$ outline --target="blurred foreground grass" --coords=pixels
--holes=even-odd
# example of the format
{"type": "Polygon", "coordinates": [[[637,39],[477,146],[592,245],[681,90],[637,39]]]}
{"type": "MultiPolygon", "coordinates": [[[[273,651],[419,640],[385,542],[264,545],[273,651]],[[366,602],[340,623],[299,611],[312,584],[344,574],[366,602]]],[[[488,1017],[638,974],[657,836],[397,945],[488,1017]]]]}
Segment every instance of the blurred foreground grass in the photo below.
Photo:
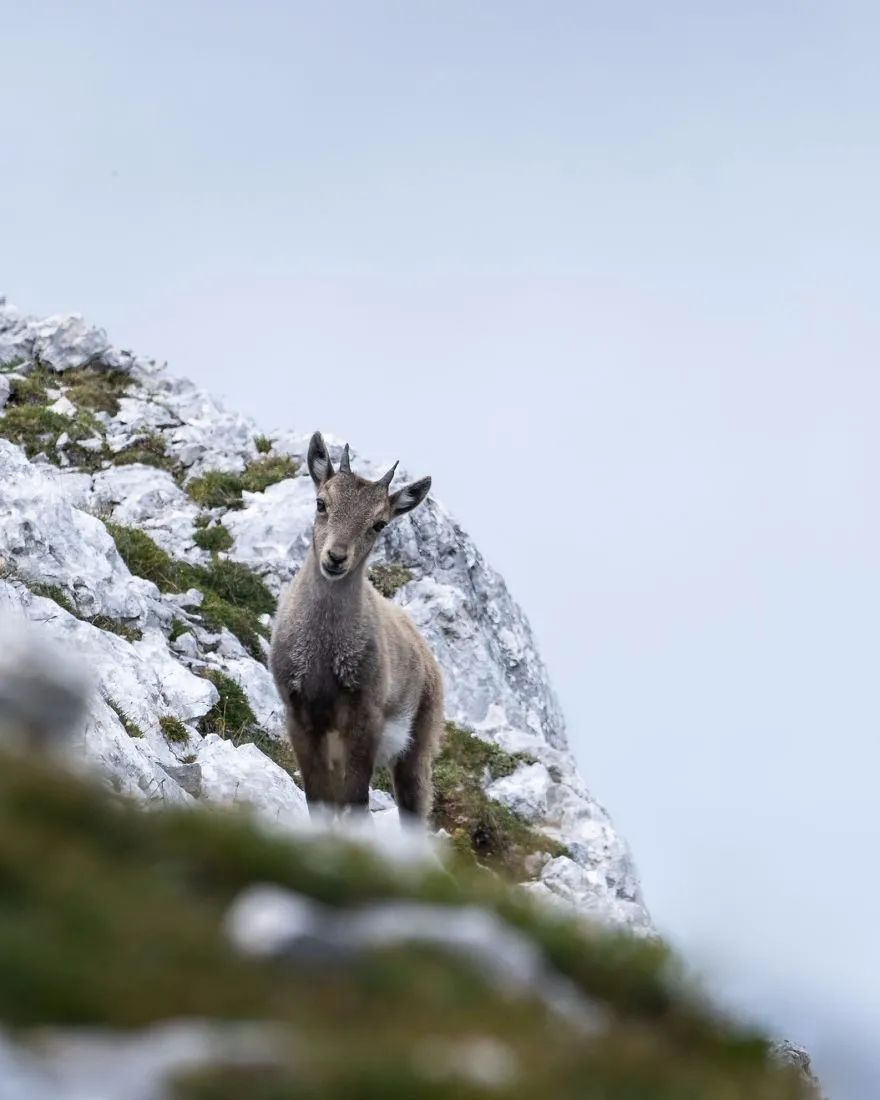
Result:
{"type": "Polygon", "coordinates": [[[203,1067],[177,1079],[173,1094],[181,1100],[295,1100],[480,1097],[615,1100],[793,1100],[811,1095],[792,1071],[775,1067],[764,1040],[729,1023],[684,984],[674,959],[660,943],[589,929],[563,914],[538,906],[525,893],[464,862],[447,871],[386,862],[378,853],[326,835],[291,841],[265,835],[240,816],[200,811],[144,810],[31,757],[0,756],[0,1020],[24,1039],[33,1026],[95,1025],[124,1030],[181,1017],[266,1021],[282,1030],[281,1052],[261,1065],[203,1067]],[[483,905],[536,944],[550,968],[569,980],[597,1009],[598,1027],[587,1032],[534,998],[504,993],[475,966],[439,950],[402,944],[345,960],[265,961],[238,953],[224,934],[224,917],[237,894],[253,884],[275,884],[335,908],[352,908],[374,900],[411,899],[447,907],[483,905]]]}

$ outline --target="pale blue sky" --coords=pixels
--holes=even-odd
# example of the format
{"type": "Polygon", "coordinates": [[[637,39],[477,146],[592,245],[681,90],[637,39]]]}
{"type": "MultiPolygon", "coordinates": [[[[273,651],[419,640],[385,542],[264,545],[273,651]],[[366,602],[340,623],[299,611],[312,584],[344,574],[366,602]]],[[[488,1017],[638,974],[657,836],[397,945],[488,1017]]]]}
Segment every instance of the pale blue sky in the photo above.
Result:
{"type": "Polygon", "coordinates": [[[812,1046],[836,1100],[864,1100],[880,1082],[871,1036],[880,1029],[876,791],[880,526],[876,514],[878,363],[880,17],[875,5],[842,3],[198,3],[1,5],[0,288],[30,312],[79,310],[108,327],[114,339],[165,359],[270,426],[331,429],[364,451],[434,475],[437,492],[475,535],[529,612],[568,716],[572,744],[589,781],[632,843],[656,920],[725,994],[812,1046]]]}

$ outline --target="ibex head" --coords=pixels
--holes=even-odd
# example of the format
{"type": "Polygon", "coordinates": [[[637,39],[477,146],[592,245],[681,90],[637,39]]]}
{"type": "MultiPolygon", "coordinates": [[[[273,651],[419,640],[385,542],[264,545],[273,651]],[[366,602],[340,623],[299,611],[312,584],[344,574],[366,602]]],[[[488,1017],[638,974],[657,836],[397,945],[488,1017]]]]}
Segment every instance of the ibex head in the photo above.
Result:
{"type": "Polygon", "coordinates": [[[341,579],[352,572],[365,560],[382,529],[395,518],[410,511],[423,501],[431,488],[431,477],[425,477],[393,493],[389,491],[397,463],[377,481],[369,481],[351,472],[348,444],[344,450],[338,471],[334,469],[322,435],[317,431],[311,438],[308,454],[308,468],[317,489],[316,510],[313,540],[322,575],[329,580],[341,579]]]}

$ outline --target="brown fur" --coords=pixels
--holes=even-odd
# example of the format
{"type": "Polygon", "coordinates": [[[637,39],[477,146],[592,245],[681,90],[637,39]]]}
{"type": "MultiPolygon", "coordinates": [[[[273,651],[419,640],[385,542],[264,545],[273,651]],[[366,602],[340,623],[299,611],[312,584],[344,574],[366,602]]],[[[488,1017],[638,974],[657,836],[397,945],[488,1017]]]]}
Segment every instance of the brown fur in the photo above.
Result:
{"type": "Polygon", "coordinates": [[[441,672],[427,645],[407,614],[376,591],[365,575],[367,558],[376,540],[375,524],[386,524],[421,503],[431,486],[429,477],[389,495],[390,476],[372,483],[350,472],[347,449],[340,470],[335,472],[320,434],[314,434],[309,451],[309,467],[324,509],[316,514],[312,548],[302,569],[283,595],[272,640],[270,667],[287,710],[289,735],[299,763],[310,808],[320,804],[367,809],[372,775],[388,744],[387,731],[397,732],[395,743],[403,750],[392,756],[395,793],[400,814],[426,819],[432,803],[431,769],[443,727],[443,692],[441,672]]]}

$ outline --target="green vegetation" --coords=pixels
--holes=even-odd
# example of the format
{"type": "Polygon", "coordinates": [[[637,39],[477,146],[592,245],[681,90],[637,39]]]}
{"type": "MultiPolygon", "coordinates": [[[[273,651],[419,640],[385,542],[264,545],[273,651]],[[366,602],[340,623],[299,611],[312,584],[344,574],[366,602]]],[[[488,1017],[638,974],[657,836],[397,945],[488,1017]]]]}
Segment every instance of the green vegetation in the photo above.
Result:
{"type": "Polygon", "coordinates": [[[89,617],[80,613],[72,601],[58,585],[37,582],[32,583],[22,578],[23,582],[27,585],[32,593],[38,596],[51,599],[71,615],[100,629],[111,632],[131,642],[141,640],[142,632],[138,629],[117,619],[101,614],[89,617]]]}
{"type": "Polygon", "coordinates": [[[34,595],[52,600],[70,614],[75,617],[81,617],[73,603],[58,585],[42,583],[32,583],[24,581],[34,595]]]}
{"type": "Polygon", "coordinates": [[[540,852],[556,855],[566,854],[565,847],[532,827],[528,822],[507,807],[489,798],[483,788],[485,777],[493,779],[511,774],[520,763],[533,761],[522,754],[509,754],[496,745],[483,741],[452,723],[447,723],[443,745],[434,765],[434,796],[433,821],[435,828],[444,828],[451,836],[456,849],[463,853],[470,853],[481,863],[518,881],[528,878],[524,862],[529,855],[540,852]]]}
{"type": "Polygon", "coordinates": [[[132,573],[151,581],[163,592],[180,591],[186,590],[189,586],[180,575],[179,570],[182,563],[177,563],[142,530],[107,521],[105,525],[116,544],[118,551],[132,573]]]}
{"type": "Polygon", "coordinates": [[[190,630],[189,625],[182,620],[176,618],[173,620],[169,635],[170,641],[174,641],[190,630]]]}
{"type": "Polygon", "coordinates": [[[119,407],[118,400],[131,382],[123,372],[110,371],[102,372],[89,367],[57,374],[44,366],[37,366],[31,373],[15,381],[5,413],[0,421],[0,435],[23,447],[30,458],[42,452],[56,465],[63,465],[61,453],[54,444],[66,432],[70,440],[62,451],[71,464],[88,471],[100,469],[111,456],[104,440],[105,428],[95,414],[99,412],[115,414],[119,407]],[[77,408],[75,414],[69,417],[47,408],[51,401],[49,389],[61,390],[77,408]]]}
{"type": "Polygon", "coordinates": [[[131,378],[126,372],[111,370],[98,370],[92,367],[88,366],[68,371],[57,377],[57,383],[62,384],[65,395],[80,410],[84,409],[93,413],[103,412],[115,417],[119,411],[119,398],[125,395],[131,384],[131,378]]]}
{"type": "Polygon", "coordinates": [[[60,389],[60,377],[47,368],[39,366],[27,374],[13,381],[9,404],[17,406],[26,406],[47,405],[51,400],[48,393],[49,387],[60,389]]]}
{"type": "Polygon", "coordinates": [[[171,743],[183,743],[187,741],[189,737],[189,733],[182,721],[175,717],[171,716],[163,716],[158,719],[160,727],[167,740],[171,743]]]}
{"type": "Polygon", "coordinates": [[[233,543],[232,535],[224,525],[219,522],[211,526],[203,525],[197,525],[194,537],[195,544],[203,550],[215,552],[227,551],[232,547],[233,543]]]}
{"type": "MultiPolygon", "coordinates": [[[[32,400],[34,390],[29,389],[22,398],[18,385],[0,420],[0,435],[22,447],[30,459],[42,452],[56,465],[62,465],[61,451],[56,448],[58,438],[66,433],[70,440],[62,451],[70,463],[88,471],[99,469],[107,459],[109,453],[103,439],[104,429],[89,410],[81,410],[71,417],[55,412],[32,400]]],[[[30,386],[32,375],[25,380],[30,386]]]]}
{"type": "Polygon", "coordinates": [[[84,620],[100,629],[111,632],[130,642],[139,641],[142,637],[142,630],[113,618],[100,614],[84,620]]]}
{"type": "Polygon", "coordinates": [[[207,471],[204,475],[190,481],[186,486],[186,490],[195,502],[206,508],[218,507],[225,509],[237,508],[241,506],[242,483],[240,474],[218,471],[207,471]]]}
{"type": "Polygon", "coordinates": [[[254,441],[257,452],[261,454],[267,454],[272,450],[273,442],[271,438],[265,435],[257,435],[254,441]]]}
{"type": "Polygon", "coordinates": [[[268,487],[281,481],[295,476],[298,469],[296,462],[290,457],[285,455],[257,459],[249,464],[242,475],[241,479],[242,489],[251,492],[263,492],[268,487]]]}
{"type": "Polygon", "coordinates": [[[158,433],[151,433],[135,439],[126,447],[113,456],[112,460],[115,465],[140,464],[147,465],[170,471],[176,471],[175,462],[172,456],[167,453],[164,438],[158,433]]]}
{"type": "Polygon", "coordinates": [[[294,778],[299,776],[295,755],[287,740],[278,740],[270,737],[258,727],[256,718],[243,688],[229,676],[216,669],[208,669],[201,674],[213,683],[217,689],[220,697],[217,703],[200,721],[199,727],[201,734],[216,733],[236,744],[253,743],[267,756],[294,778]]]}
{"type": "Polygon", "coordinates": [[[132,719],[116,701],[109,697],[105,696],[105,701],[115,713],[119,719],[128,735],[133,738],[142,738],[144,733],[140,726],[132,719]]]}
{"type": "Polygon", "coordinates": [[[214,733],[233,739],[241,735],[256,725],[256,718],[244,690],[235,680],[218,670],[210,669],[203,672],[204,677],[212,682],[219,692],[220,699],[200,721],[200,729],[203,734],[214,733]]]}
{"type": "Polygon", "coordinates": [[[395,564],[376,564],[369,570],[369,578],[373,585],[384,597],[391,598],[397,590],[412,580],[412,573],[408,568],[395,564]]]}
{"type": "Polygon", "coordinates": [[[261,492],[271,485],[295,475],[298,469],[296,462],[288,456],[269,456],[252,461],[241,474],[215,470],[209,471],[189,482],[186,488],[191,497],[204,508],[238,509],[243,505],[242,492],[261,492]]]}
{"type": "Polygon", "coordinates": [[[660,944],[591,929],[466,866],[448,872],[385,863],[378,854],[328,836],[290,840],[262,834],[237,815],[205,811],[143,810],[77,778],[55,772],[42,760],[8,756],[0,768],[0,1020],[10,1030],[67,1026],[129,1029],[177,1019],[266,1021],[280,1031],[276,1060],[187,1070],[172,1091],[177,1100],[376,1100],[387,1097],[424,1097],[428,1100],[520,1100],[542,1094],[557,1100],[808,1100],[793,1071],[774,1068],[763,1039],[730,1023],[685,986],[667,949],[660,944]],[[368,952],[360,959],[283,965],[236,953],[224,933],[224,918],[235,896],[253,884],[274,884],[339,910],[374,901],[409,899],[450,908],[481,905],[529,940],[551,972],[560,973],[597,1012],[595,1028],[582,1031],[570,1017],[551,1014],[534,996],[500,990],[467,958],[404,943],[368,952]],[[509,1070],[491,1089],[465,1076],[476,1039],[494,1042],[509,1070]]]}
{"type": "Polygon", "coordinates": [[[275,598],[258,575],[241,563],[214,558],[208,566],[195,565],[174,559],[141,530],[108,522],[106,526],[116,543],[118,550],[132,573],[153,581],[162,592],[180,592],[195,587],[203,593],[204,599],[199,614],[208,630],[219,631],[225,627],[233,633],[256,659],[266,663],[260,640],[269,634],[259,619],[262,615],[275,613],[275,598]]]}

